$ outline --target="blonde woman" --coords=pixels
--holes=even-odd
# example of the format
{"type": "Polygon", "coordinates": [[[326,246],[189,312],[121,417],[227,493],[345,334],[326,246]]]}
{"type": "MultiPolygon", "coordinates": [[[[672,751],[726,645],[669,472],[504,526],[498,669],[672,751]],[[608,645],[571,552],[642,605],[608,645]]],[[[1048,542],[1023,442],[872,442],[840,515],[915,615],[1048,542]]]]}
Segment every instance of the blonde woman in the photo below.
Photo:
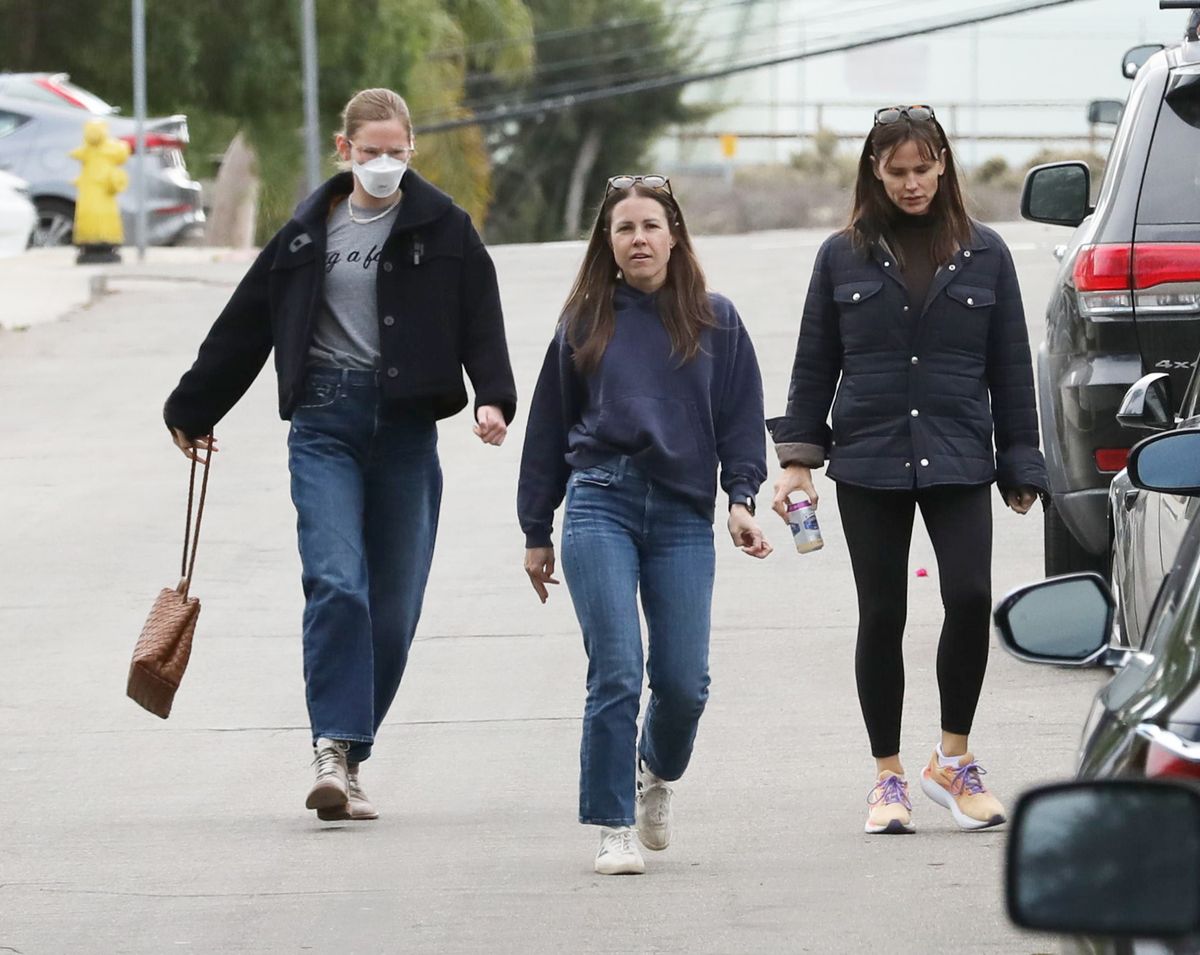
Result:
{"type": "Polygon", "coordinates": [[[374,819],[378,815],[361,788],[358,773],[400,684],[420,612],[435,542],[442,487],[435,423],[468,405],[463,368],[474,386],[474,432],[484,444],[501,445],[516,406],[494,267],[467,214],[408,166],[415,153],[412,122],[404,99],[388,89],[357,92],[343,111],[344,129],[334,137],[338,154],[348,166],[300,204],[293,218],[268,242],[207,335],[196,361],[167,400],[164,416],[176,444],[190,459],[200,449],[217,448],[212,429],[242,396],[274,349],[281,417],[290,419],[289,464],[306,603],[303,618],[304,675],[317,775],[305,802],[322,819],[374,819]]]}

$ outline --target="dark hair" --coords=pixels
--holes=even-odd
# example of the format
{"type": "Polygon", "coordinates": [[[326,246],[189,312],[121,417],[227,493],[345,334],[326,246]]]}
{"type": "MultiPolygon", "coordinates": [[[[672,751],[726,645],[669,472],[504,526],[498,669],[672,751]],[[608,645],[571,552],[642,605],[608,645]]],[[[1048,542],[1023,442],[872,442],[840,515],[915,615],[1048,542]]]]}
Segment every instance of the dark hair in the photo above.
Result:
{"type": "MultiPolygon", "coordinates": [[[[972,229],[959,181],[953,153],[943,128],[936,118],[915,122],[902,115],[896,123],[875,125],[865,140],[859,162],[850,221],[846,229],[858,249],[865,252],[881,238],[890,234],[892,224],[901,213],[888,196],[883,184],[875,174],[875,163],[881,164],[890,153],[907,142],[914,142],[923,157],[932,162],[944,159],[945,169],[928,213],[937,224],[931,230],[931,254],[935,263],[940,264],[950,259],[957,249],[969,244],[972,229]]],[[[898,248],[893,248],[894,255],[903,255],[898,248]]]]}
{"type": "Polygon", "coordinates": [[[608,236],[613,210],[619,202],[634,195],[655,199],[665,210],[670,232],[675,241],[668,264],[666,280],[657,298],[659,313],[675,352],[685,364],[699,354],[701,332],[715,323],[704,274],[694,250],[678,203],[669,192],[636,183],[627,189],[613,189],[606,196],[598,210],[581,266],[565,303],[560,321],[565,330],[567,341],[573,350],[576,368],[586,374],[596,369],[612,337],[615,325],[613,294],[620,277],[608,236]]]}

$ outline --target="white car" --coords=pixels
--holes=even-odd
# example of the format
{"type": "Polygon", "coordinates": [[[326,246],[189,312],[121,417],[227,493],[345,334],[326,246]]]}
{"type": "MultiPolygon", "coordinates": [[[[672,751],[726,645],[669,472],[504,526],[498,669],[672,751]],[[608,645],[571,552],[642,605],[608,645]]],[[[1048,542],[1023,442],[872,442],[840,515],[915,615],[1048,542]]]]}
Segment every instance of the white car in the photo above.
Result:
{"type": "Polygon", "coordinates": [[[31,236],[37,224],[37,212],[29,197],[27,182],[0,169],[0,257],[14,256],[21,253],[28,247],[31,236]]]}

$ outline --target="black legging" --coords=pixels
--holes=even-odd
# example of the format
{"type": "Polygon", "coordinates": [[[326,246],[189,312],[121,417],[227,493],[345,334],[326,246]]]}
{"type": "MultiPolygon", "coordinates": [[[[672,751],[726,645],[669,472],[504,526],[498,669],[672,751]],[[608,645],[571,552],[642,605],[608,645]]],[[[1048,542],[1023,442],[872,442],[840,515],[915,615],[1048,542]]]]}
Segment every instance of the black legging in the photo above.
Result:
{"type": "Polygon", "coordinates": [[[943,731],[966,735],[970,731],[987,664],[991,600],[992,524],[990,486],[945,486],[909,491],[880,490],[837,484],[838,505],[855,578],[860,616],[856,654],[856,677],[860,703],[875,757],[888,757],[899,753],[904,680],[902,641],[906,620],[909,552],[915,506],[919,506],[936,555],[945,617],[938,648],[937,667],[943,731]]]}

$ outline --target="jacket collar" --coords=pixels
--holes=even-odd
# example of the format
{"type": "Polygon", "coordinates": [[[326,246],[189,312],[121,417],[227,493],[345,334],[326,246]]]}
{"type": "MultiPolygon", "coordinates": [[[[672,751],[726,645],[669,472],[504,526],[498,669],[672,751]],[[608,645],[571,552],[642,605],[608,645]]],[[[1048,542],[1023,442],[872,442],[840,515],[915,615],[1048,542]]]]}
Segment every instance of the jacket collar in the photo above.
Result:
{"type": "MultiPolygon", "coordinates": [[[[453,202],[450,196],[435,187],[410,168],[401,180],[402,198],[391,232],[412,231],[438,220],[452,208],[453,202]]],[[[337,196],[348,196],[353,189],[353,173],[341,172],[332,177],[298,205],[293,218],[311,235],[323,235],[331,203],[337,196]]]]}

